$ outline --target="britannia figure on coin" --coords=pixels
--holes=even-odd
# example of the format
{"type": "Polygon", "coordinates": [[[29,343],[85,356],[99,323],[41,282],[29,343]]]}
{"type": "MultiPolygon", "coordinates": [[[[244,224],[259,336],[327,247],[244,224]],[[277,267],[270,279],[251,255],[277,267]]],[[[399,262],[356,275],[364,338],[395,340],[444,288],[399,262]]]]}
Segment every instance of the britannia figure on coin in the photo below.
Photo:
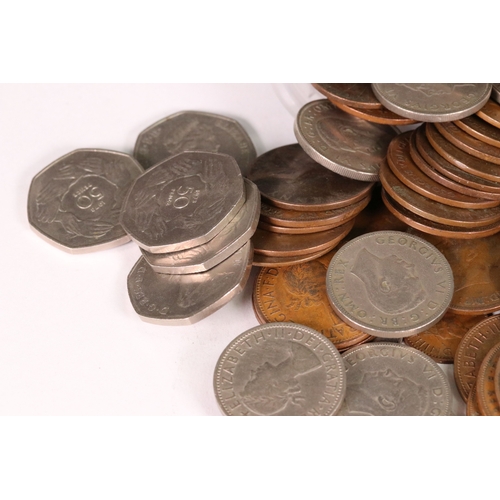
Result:
{"type": "Polygon", "coordinates": [[[172,156],[179,153],[187,151],[201,151],[215,153],[219,152],[220,145],[217,140],[217,138],[213,131],[213,127],[204,124],[200,124],[196,119],[176,128],[174,132],[169,134],[164,138],[163,143],[166,149],[172,156]]]}

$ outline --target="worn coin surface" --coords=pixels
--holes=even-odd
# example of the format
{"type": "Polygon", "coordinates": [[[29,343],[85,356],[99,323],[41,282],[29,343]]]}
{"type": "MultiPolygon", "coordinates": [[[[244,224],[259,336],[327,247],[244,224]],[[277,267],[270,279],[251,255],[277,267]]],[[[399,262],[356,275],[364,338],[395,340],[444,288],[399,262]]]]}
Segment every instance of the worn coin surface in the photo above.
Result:
{"type": "Polygon", "coordinates": [[[485,416],[500,416],[500,404],[495,391],[495,378],[496,368],[499,363],[500,355],[500,343],[498,343],[487,353],[478,371],[476,386],[477,401],[480,412],[485,416]]]}
{"type": "Polygon", "coordinates": [[[342,359],[338,351],[331,342],[318,332],[308,327],[292,323],[271,323],[250,329],[235,338],[225,349],[217,362],[214,373],[214,388],[217,401],[223,413],[230,416],[253,416],[316,415],[320,416],[335,415],[338,411],[345,395],[345,372],[342,359]]]}
{"type": "Polygon", "coordinates": [[[494,384],[495,394],[498,401],[500,401],[500,363],[497,362],[497,363],[494,375],[494,384]]]}
{"type": "Polygon", "coordinates": [[[402,338],[422,332],[438,322],[447,310],[453,295],[453,277],[451,268],[443,255],[432,245],[421,238],[397,231],[379,231],[360,236],[350,241],[340,248],[329,264],[326,281],[328,297],[337,314],[350,325],[372,335],[388,338],[402,338]]]}
{"type": "Polygon", "coordinates": [[[192,274],[179,275],[156,273],[142,256],[129,273],[127,281],[129,297],[136,312],[144,321],[164,325],[189,325],[201,320],[219,309],[243,289],[248,279],[251,269],[253,249],[250,241],[225,260],[208,271],[192,274]]]}
{"type": "Polygon", "coordinates": [[[496,102],[491,99],[477,112],[477,116],[478,116],[492,125],[500,129],[500,105],[496,102]]]}
{"type": "Polygon", "coordinates": [[[135,145],[134,156],[146,169],[170,157],[186,151],[198,151],[227,154],[235,158],[244,176],[248,173],[250,165],[256,158],[255,148],[248,134],[236,120],[220,115],[196,111],[182,111],[162,119],[141,132],[135,145]]]}
{"type": "Polygon", "coordinates": [[[370,83],[312,83],[313,87],[330,100],[334,104],[344,104],[349,106],[353,106],[364,109],[380,109],[383,107],[376,97],[372,90],[370,83]]]}
{"type": "Polygon", "coordinates": [[[206,243],[225,227],[241,208],[245,200],[243,178],[234,158],[223,154],[196,152],[185,152],[168,159],[148,170],[134,182],[125,201],[121,216],[121,222],[125,230],[139,246],[152,253],[163,253],[187,249],[206,243]]]}
{"type": "Polygon", "coordinates": [[[308,155],[325,167],[341,175],[354,179],[371,182],[378,180],[378,172],[382,161],[385,157],[389,142],[397,133],[392,127],[372,123],[352,116],[336,108],[327,100],[319,100],[308,103],[302,107],[296,118],[294,126],[295,136],[308,155]]]}
{"type": "Polygon", "coordinates": [[[471,391],[467,400],[466,413],[467,416],[482,416],[479,409],[477,402],[476,386],[474,384],[474,386],[471,391]]]}
{"type": "Polygon", "coordinates": [[[472,136],[481,141],[496,147],[500,147],[500,129],[492,125],[475,115],[470,116],[454,122],[457,126],[472,136]]]}
{"type": "Polygon", "coordinates": [[[28,195],[28,218],[32,228],[48,242],[70,253],[81,253],[108,248],[128,242],[130,238],[119,223],[119,219],[124,199],[134,179],[143,173],[142,167],[129,155],[118,152],[95,149],[78,149],[60,158],[41,171],[33,178],[28,195]]]}
{"type": "Polygon", "coordinates": [[[404,345],[387,342],[379,342],[355,347],[345,352],[342,356],[345,366],[347,386],[345,399],[338,415],[353,416],[448,416],[451,408],[451,392],[447,378],[437,364],[429,357],[415,349],[404,345]]]}
{"type": "Polygon", "coordinates": [[[383,105],[392,111],[402,116],[419,121],[432,122],[446,122],[459,119],[475,113],[488,101],[491,91],[491,84],[457,83],[442,83],[438,84],[424,83],[373,83],[372,88],[376,96],[383,105]]]}
{"type": "Polygon", "coordinates": [[[377,109],[363,109],[338,103],[336,106],[347,113],[370,122],[386,125],[397,126],[411,125],[417,123],[417,121],[399,115],[385,108],[377,109]]]}
{"type": "Polygon", "coordinates": [[[304,211],[321,211],[348,206],[368,196],[372,187],[371,183],[363,182],[348,178],[335,173],[321,165],[308,156],[299,144],[292,144],[271,150],[258,157],[252,165],[248,176],[258,187],[263,197],[270,204],[286,209],[304,211]]]}

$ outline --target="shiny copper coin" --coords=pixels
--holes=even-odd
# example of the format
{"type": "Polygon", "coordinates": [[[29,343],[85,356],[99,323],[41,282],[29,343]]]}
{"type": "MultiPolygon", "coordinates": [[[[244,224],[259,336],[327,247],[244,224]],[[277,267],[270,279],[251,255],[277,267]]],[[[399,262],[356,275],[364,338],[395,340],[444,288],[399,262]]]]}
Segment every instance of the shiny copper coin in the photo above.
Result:
{"type": "Polygon", "coordinates": [[[308,212],[302,211],[284,209],[272,206],[264,202],[261,202],[261,220],[274,225],[285,227],[293,227],[330,226],[341,225],[355,217],[369,202],[371,196],[369,196],[351,205],[336,209],[321,211],[312,211],[308,212]]]}
{"type": "Polygon", "coordinates": [[[382,198],[386,206],[391,213],[409,226],[428,234],[432,234],[451,238],[462,239],[470,239],[486,237],[500,232],[500,222],[477,228],[466,228],[442,224],[429,220],[414,213],[408,210],[393,199],[383,190],[382,198]]]}
{"type": "Polygon", "coordinates": [[[485,200],[460,193],[440,184],[425,174],[417,165],[413,160],[410,151],[410,143],[413,132],[405,132],[392,140],[388,149],[387,162],[393,174],[404,184],[414,191],[429,199],[451,206],[455,207],[476,209],[494,207],[500,205],[497,201],[485,200]]]}
{"type": "Polygon", "coordinates": [[[419,127],[412,136],[410,147],[410,153],[412,158],[421,170],[438,182],[450,188],[459,192],[480,198],[498,201],[500,201],[500,183],[498,183],[481,178],[462,170],[446,160],[434,149],[428,140],[425,133],[425,127],[419,127]]]}
{"type": "Polygon", "coordinates": [[[497,128],[500,128],[500,104],[490,99],[476,114],[481,118],[497,128]]]}
{"type": "Polygon", "coordinates": [[[313,260],[324,255],[330,251],[338,245],[337,243],[330,248],[327,248],[323,250],[309,254],[297,256],[288,257],[284,257],[268,256],[254,253],[253,260],[253,265],[257,267],[278,267],[289,266],[306,262],[313,260]]]}
{"type": "Polygon", "coordinates": [[[456,351],[460,342],[469,329],[475,326],[478,322],[487,318],[485,315],[479,316],[463,317],[447,312],[443,318],[436,324],[424,332],[419,334],[404,338],[404,342],[408,345],[419,350],[430,357],[438,363],[453,363],[456,351]]]}
{"type": "Polygon", "coordinates": [[[352,204],[368,196],[374,183],[360,181],[342,176],[322,166],[307,155],[299,144],[291,144],[274,149],[261,155],[253,162],[248,178],[258,186],[262,196],[269,204],[290,210],[307,211],[321,211],[344,207],[352,204]]]}
{"type": "Polygon", "coordinates": [[[309,326],[320,332],[332,341],[338,349],[344,349],[373,338],[369,335],[347,325],[336,315],[329,303],[326,291],[326,274],[329,262],[335,253],[335,249],[322,257],[306,263],[286,267],[276,268],[271,267],[261,270],[255,282],[253,294],[254,306],[258,316],[262,317],[268,322],[292,322],[309,326]]]}
{"type": "Polygon", "coordinates": [[[354,106],[361,109],[381,109],[383,106],[373,92],[370,83],[312,83],[313,87],[330,100],[334,104],[344,104],[350,106],[354,106]]]}
{"type": "Polygon", "coordinates": [[[486,416],[500,416],[500,404],[495,392],[495,376],[496,368],[499,363],[500,355],[500,343],[497,343],[486,355],[478,371],[476,386],[478,407],[481,413],[486,416]]]}
{"type": "Polygon", "coordinates": [[[493,146],[473,137],[459,128],[452,122],[447,122],[443,123],[436,123],[436,127],[442,135],[460,149],[475,157],[500,165],[500,148],[493,146]]]}
{"type": "Polygon", "coordinates": [[[312,233],[324,231],[337,227],[337,224],[324,226],[298,227],[284,227],[271,224],[264,221],[260,220],[258,224],[258,227],[267,231],[285,234],[312,234],[312,233]]]}
{"type": "Polygon", "coordinates": [[[380,172],[380,178],[382,185],[388,194],[401,205],[414,213],[432,221],[442,224],[459,227],[470,228],[476,228],[492,224],[496,222],[500,221],[500,207],[487,208],[483,209],[473,209],[453,207],[437,202],[419,194],[409,188],[398,179],[392,172],[386,163],[383,163],[380,172]]]}
{"type": "Polygon", "coordinates": [[[401,126],[414,124],[419,122],[414,120],[400,116],[386,108],[376,109],[362,109],[338,103],[335,103],[336,106],[347,113],[370,122],[386,125],[397,126],[401,126]]]}
{"type": "Polygon", "coordinates": [[[426,123],[426,135],[433,148],[442,156],[457,167],[467,172],[479,177],[495,182],[500,182],[500,168],[496,164],[471,155],[457,147],[440,133],[434,124],[426,123]]]}
{"type": "Polygon", "coordinates": [[[466,413],[467,416],[482,416],[479,409],[477,402],[476,386],[474,386],[470,392],[469,396],[467,400],[466,413]]]}
{"type": "Polygon", "coordinates": [[[496,147],[500,147],[500,130],[482,119],[475,115],[470,116],[454,122],[458,127],[470,135],[483,142],[496,147]]]}
{"type": "Polygon", "coordinates": [[[331,248],[343,239],[353,226],[354,221],[350,221],[335,228],[317,233],[302,235],[293,235],[274,233],[257,228],[256,232],[252,238],[255,253],[268,256],[285,257],[305,255],[320,251],[326,248],[331,248]]]}
{"type": "Polygon", "coordinates": [[[482,321],[466,333],[460,342],[456,352],[454,364],[454,373],[456,384],[462,397],[466,402],[471,390],[475,385],[480,365],[490,349],[500,342],[500,316],[494,315],[482,321]]]}

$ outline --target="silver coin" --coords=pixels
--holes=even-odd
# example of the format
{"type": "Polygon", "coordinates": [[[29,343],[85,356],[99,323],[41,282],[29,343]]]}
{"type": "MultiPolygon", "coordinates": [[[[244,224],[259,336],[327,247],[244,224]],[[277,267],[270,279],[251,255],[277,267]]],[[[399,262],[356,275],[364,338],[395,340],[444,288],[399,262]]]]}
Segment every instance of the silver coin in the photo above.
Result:
{"type": "Polygon", "coordinates": [[[492,86],[491,98],[498,103],[500,103],[500,83],[493,83],[492,86]]]}
{"type": "Polygon", "coordinates": [[[451,390],[446,376],[437,364],[431,358],[417,350],[401,344],[389,343],[371,343],[355,347],[345,352],[342,356],[345,364],[347,387],[344,402],[339,412],[341,416],[445,416],[450,414],[451,406],[451,390]]]}
{"type": "Polygon", "coordinates": [[[345,372],[341,356],[335,346],[328,339],[318,332],[308,327],[293,323],[269,323],[248,330],[232,341],[222,353],[216,365],[214,376],[214,388],[217,401],[223,413],[232,416],[253,416],[314,415],[323,416],[337,414],[345,394],[345,372]]]}
{"type": "Polygon", "coordinates": [[[148,170],[134,182],[125,201],[121,216],[121,222],[124,229],[139,246],[152,253],[164,253],[187,249],[206,243],[225,227],[241,208],[245,200],[243,178],[234,158],[222,154],[198,152],[186,152],[167,159],[148,170]]]}
{"type": "Polygon", "coordinates": [[[297,140],[307,154],[318,163],[331,170],[343,176],[358,180],[372,182],[378,180],[380,166],[386,155],[389,143],[398,134],[393,128],[385,125],[375,124],[348,114],[333,106],[327,99],[310,102],[302,107],[295,120],[294,130],[297,140]]]}
{"type": "Polygon", "coordinates": [[[260,194],[256,185],[245,178],[246,200],[244,205],[232,220],[228,223],[226,227],[211,240],[204,244],[187,250],[162,254],[154,254],[141,248],[142,254],[154,271],[169,274],[184,274],[201,272],[209,270],[224,260],[235,252],[249,240],[255,232],[260,216],[260,194]]]}
{"type": "Polygon", "coordinates": [[[379,231],[366,234],[352,240],[339,249],[329,265],[326,281],[328,298],[340,317],[347,323],[356,328],[372,335],[385,338],[403,338],[423,331],[438,322],[445,313],[452,299],[454,288],[453,275],[449,263],[440,251],[423,239],[406,233],[395,231],[379,231]]]}
{"type": "Polygon", "coordinates": [[[372,88],[376,96],[385,107],[401,116],[424,122],[443,122],[457,120],[473,114],[481,108],[488,101],[492,88],[491,84],[481,83],[444,83],[438,84],[432,83],[373,83],[372,88]]]}
{"type": "Polygon", "coordinates": [[[119,223],[119,219],[124,199],[134,179],[143,174],[143,169],[134,158],[124,153],[95,149],[78,149],[60,158],[41,171],[33,178],[28,195],[28,217],[30,224],[42,238],[54,245],[71,253],[83,253],[112,247],[128,242],[130,238],[119,223]]]}
{"type": "Polygon", "coordinates": [[[135,146],[134,155],[143,167],[147,169],[164,160],[179,153],[187,151],[198,151],[227,154],[235,158],[244,176],[248,173],[250,165],[256,157],[255,147],[247,133],[237,121],[227,117],[209,113],[193,111],[183,111],[167,117],[150,126],[139,135],[135,146]]]}
{"type": "Polygon", "coordinates": [[[129,297],[136,312],[146,322],[163,325],[189,325],[197,322],[218,310],[242,290],[247,282],[252,267],[253,253],[251,242],[247,243],[225,260],[210,270],[202,273],[178,275],[164,274],[154,272],[145,259],[141,257],[129,274],[127,281],[129,297]]]}

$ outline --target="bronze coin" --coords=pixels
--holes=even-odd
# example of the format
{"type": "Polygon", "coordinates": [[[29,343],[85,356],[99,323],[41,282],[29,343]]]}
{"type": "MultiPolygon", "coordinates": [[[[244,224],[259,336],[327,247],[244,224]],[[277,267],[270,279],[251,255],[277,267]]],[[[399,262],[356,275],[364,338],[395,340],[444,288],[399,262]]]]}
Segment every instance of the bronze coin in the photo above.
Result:
{"type": "Polygon", "coordinates": [[[355,217],[368,203],[370,199],[369,196],[351,205],[336,209],[315,212],[315,211],[308,212],[302,211],[284,209],[272,206],[264,202],[261,202],[261,213],[260,220],[264,221],[270,224],[283,227],[293,227],[330,226],[341,225],[355,217]]]}
{"type": "Polygon", "coordinates": [[[469,396],[467,400],[466,413],[467,416],[482,416],[479,409],[477,402],[476,386],[474,384],[474,386],[471,390],[469,396]]]}
{"type": "Polygon", "coordinates": [[[335,252],[331,251],[324,256],[306,263],[277,268],[270,267],[261,270],[255,282],[253,294],[254,307],[259,317],[264,318],[266,322],[292,322],[308,326],[320,332],[332,341],[338,349],[344,349],[373,337],[346,324],[336,315],[329,303],[326,290],[326,276],[328,265],[335,252]]]}
{"type": "Polygon", "coordinates": [[[457,167],[449,162],[434,149],[428,140],[426,136],[424,127],[419,127],[412,136],[412,140],[410,146],[410,154],[417,165],[428,175],[433,178],[438,182],[451,188],[469,195],[491,200],[500,200],[500,184],[471,174],[457,167]]]}
{"type": "Polygon", "coordinates": [[[500,104],[490,99],[476,114],[481,118],[497,128],[500,128],[500,104]]]}
{"type": "Polygon", "coordinates": [[[500,342],[500,316],[494,315],[482,321],[466,333],[460,342],[456,352],[454,364],[454,374],[457,387],[464,401],[466,401],[472,388],[476,383],[477,376],[480,365],[490,349],[500,342]]]}
{"type": "Polygon", "coordinates": [[[454,122],[458,127],[470,135],[483,142],[499,148],[500,146],[500,130],[496,127],[483,120],[474,114],[470,116],[454,122]]]}
{"type": "Polygon", "coordinates": [[[465,228],[440,224],[420,216],[406,209],[394,200],[383,190],[382,195],[383,202],[391,213],[409,226],[428,234],[432,234],[451,238],[462,239],[470,239],[486,237],[500,232],[500,223],[497,223],[477,228],[465,228]]]}
{"type": "Polygon", "coordinates": [[[461,340],[468,330],[475,326],[478,322],[487,318],[485,315],[479,316],[463,317],[447,312],[443,318],[436,324],[424,332],[419,334],[404,338],[404,342],[408,345],[419,350],[430,357],[438,363],[453,363],[457,348],[461,340]]]}
{"type": "Polygon", "coordinates": [[[435,123],[435,125],[439,132],[449,141],[455,145],[455,146],[473,156],[495,164],[500,166],[500,148],[491,145],[479,140],[463,131],[452,122],[435,123]]]}
{"type": "Polygon", "coordinates": [[[498,400],[500,401],[500,363],[497,363],[497,364],[494,375],[494,380],[495,394],[498,400]]]}
{"type": "Polygon", "coordinates": [[[477,197],[472,197],[448,188],[435,181],[424,173],[413,160],[410,151],[410,143],[413,132],[405,132],[392,140],[388,149],[387,162],[393,173],[402,182],[411,189],[425,197],[450,206],[473,209],[494,207],[499,205],[499,202],[488,200],[483,200],[477,197]]]}
{"type": "Polygon", "coordinates": [[[349,106],[353,106],[364,109],[381,109],[383,106],[373,92],[370,83],[312,83],[313,87],[330,100],[334,104],[344,104],[349,106]]]}
{"type": "Polygon", "coordinates": [[[270,224],[262,220],[259,220],[258,227],[267,231],[286,234],[309,234],[328,230],[338,226],[337,224],[324,226],[297,227],[284,227],[270,224]]]}
{"type": "Polygon", "coordinates": [[[500,221],[500,207],[496,207],[483,209],[473,209],[452,207],[430,199],[415,192],[400,181],[392,172],[385,161],[380,168],[380,180],[386,192],[396,201],[401,205],[416,214],[429,220],[442,224],[452,226],[468,228],[476,228],[492,224],[496,222],[500,221]]]}
{"type": "Polygon", "coordinates": [[[294,235],[274,233],[258,228],[252,237],[252,241],[254,246],[254,253],[263,255],[279,257],[287,257],[305,255],[320,251],[326,248],[331,248],[343,239],[352,228],[354,221],[351,220],[344,224],[335,228],[317,233],[301,235],[294,235]]]}
{"type": "Polygon", "coordinates": [[[409,118],[403,117],[385,108],[377,109],[362,109],[339,103],[335,103],[336,106],[347,113],[370,122],[386,125],[399,126],[414,124],[418,122],[409,118]]]}
{"type": "Polygon", "coordinates": [[[292,144],[274,149],[261,155],[253,162],[248,178],[258,186],[262,196],[269,204],[289,210],[308,211],[321,211],[344,207],[352,204],[368,196],[374,183],[360,181],[342,176],[322,166],[307,155],[299,144],[292,144]]]}
{"type": "Polygon", "coordinates": [[[268,256],[254,253],[253,260],[253,265],[257,267],[280,267],[293,265],[310,261],[315,259],[327,253],[337,246],[337,244],[331,247],[311,254],[296,256],[288,257],[284,257],[268,256]]]}
{"type": "Polygon", "coordinates": [[[499,363],[500,355],[500,343],[498,343],[493,347],[492,347],[485,357],[479,368],[477,376],[476,389],[478,407],[482,415],[489,416],[500,416],[500,404],[495,391],[495,377],[496,367],[499,363]]]}

